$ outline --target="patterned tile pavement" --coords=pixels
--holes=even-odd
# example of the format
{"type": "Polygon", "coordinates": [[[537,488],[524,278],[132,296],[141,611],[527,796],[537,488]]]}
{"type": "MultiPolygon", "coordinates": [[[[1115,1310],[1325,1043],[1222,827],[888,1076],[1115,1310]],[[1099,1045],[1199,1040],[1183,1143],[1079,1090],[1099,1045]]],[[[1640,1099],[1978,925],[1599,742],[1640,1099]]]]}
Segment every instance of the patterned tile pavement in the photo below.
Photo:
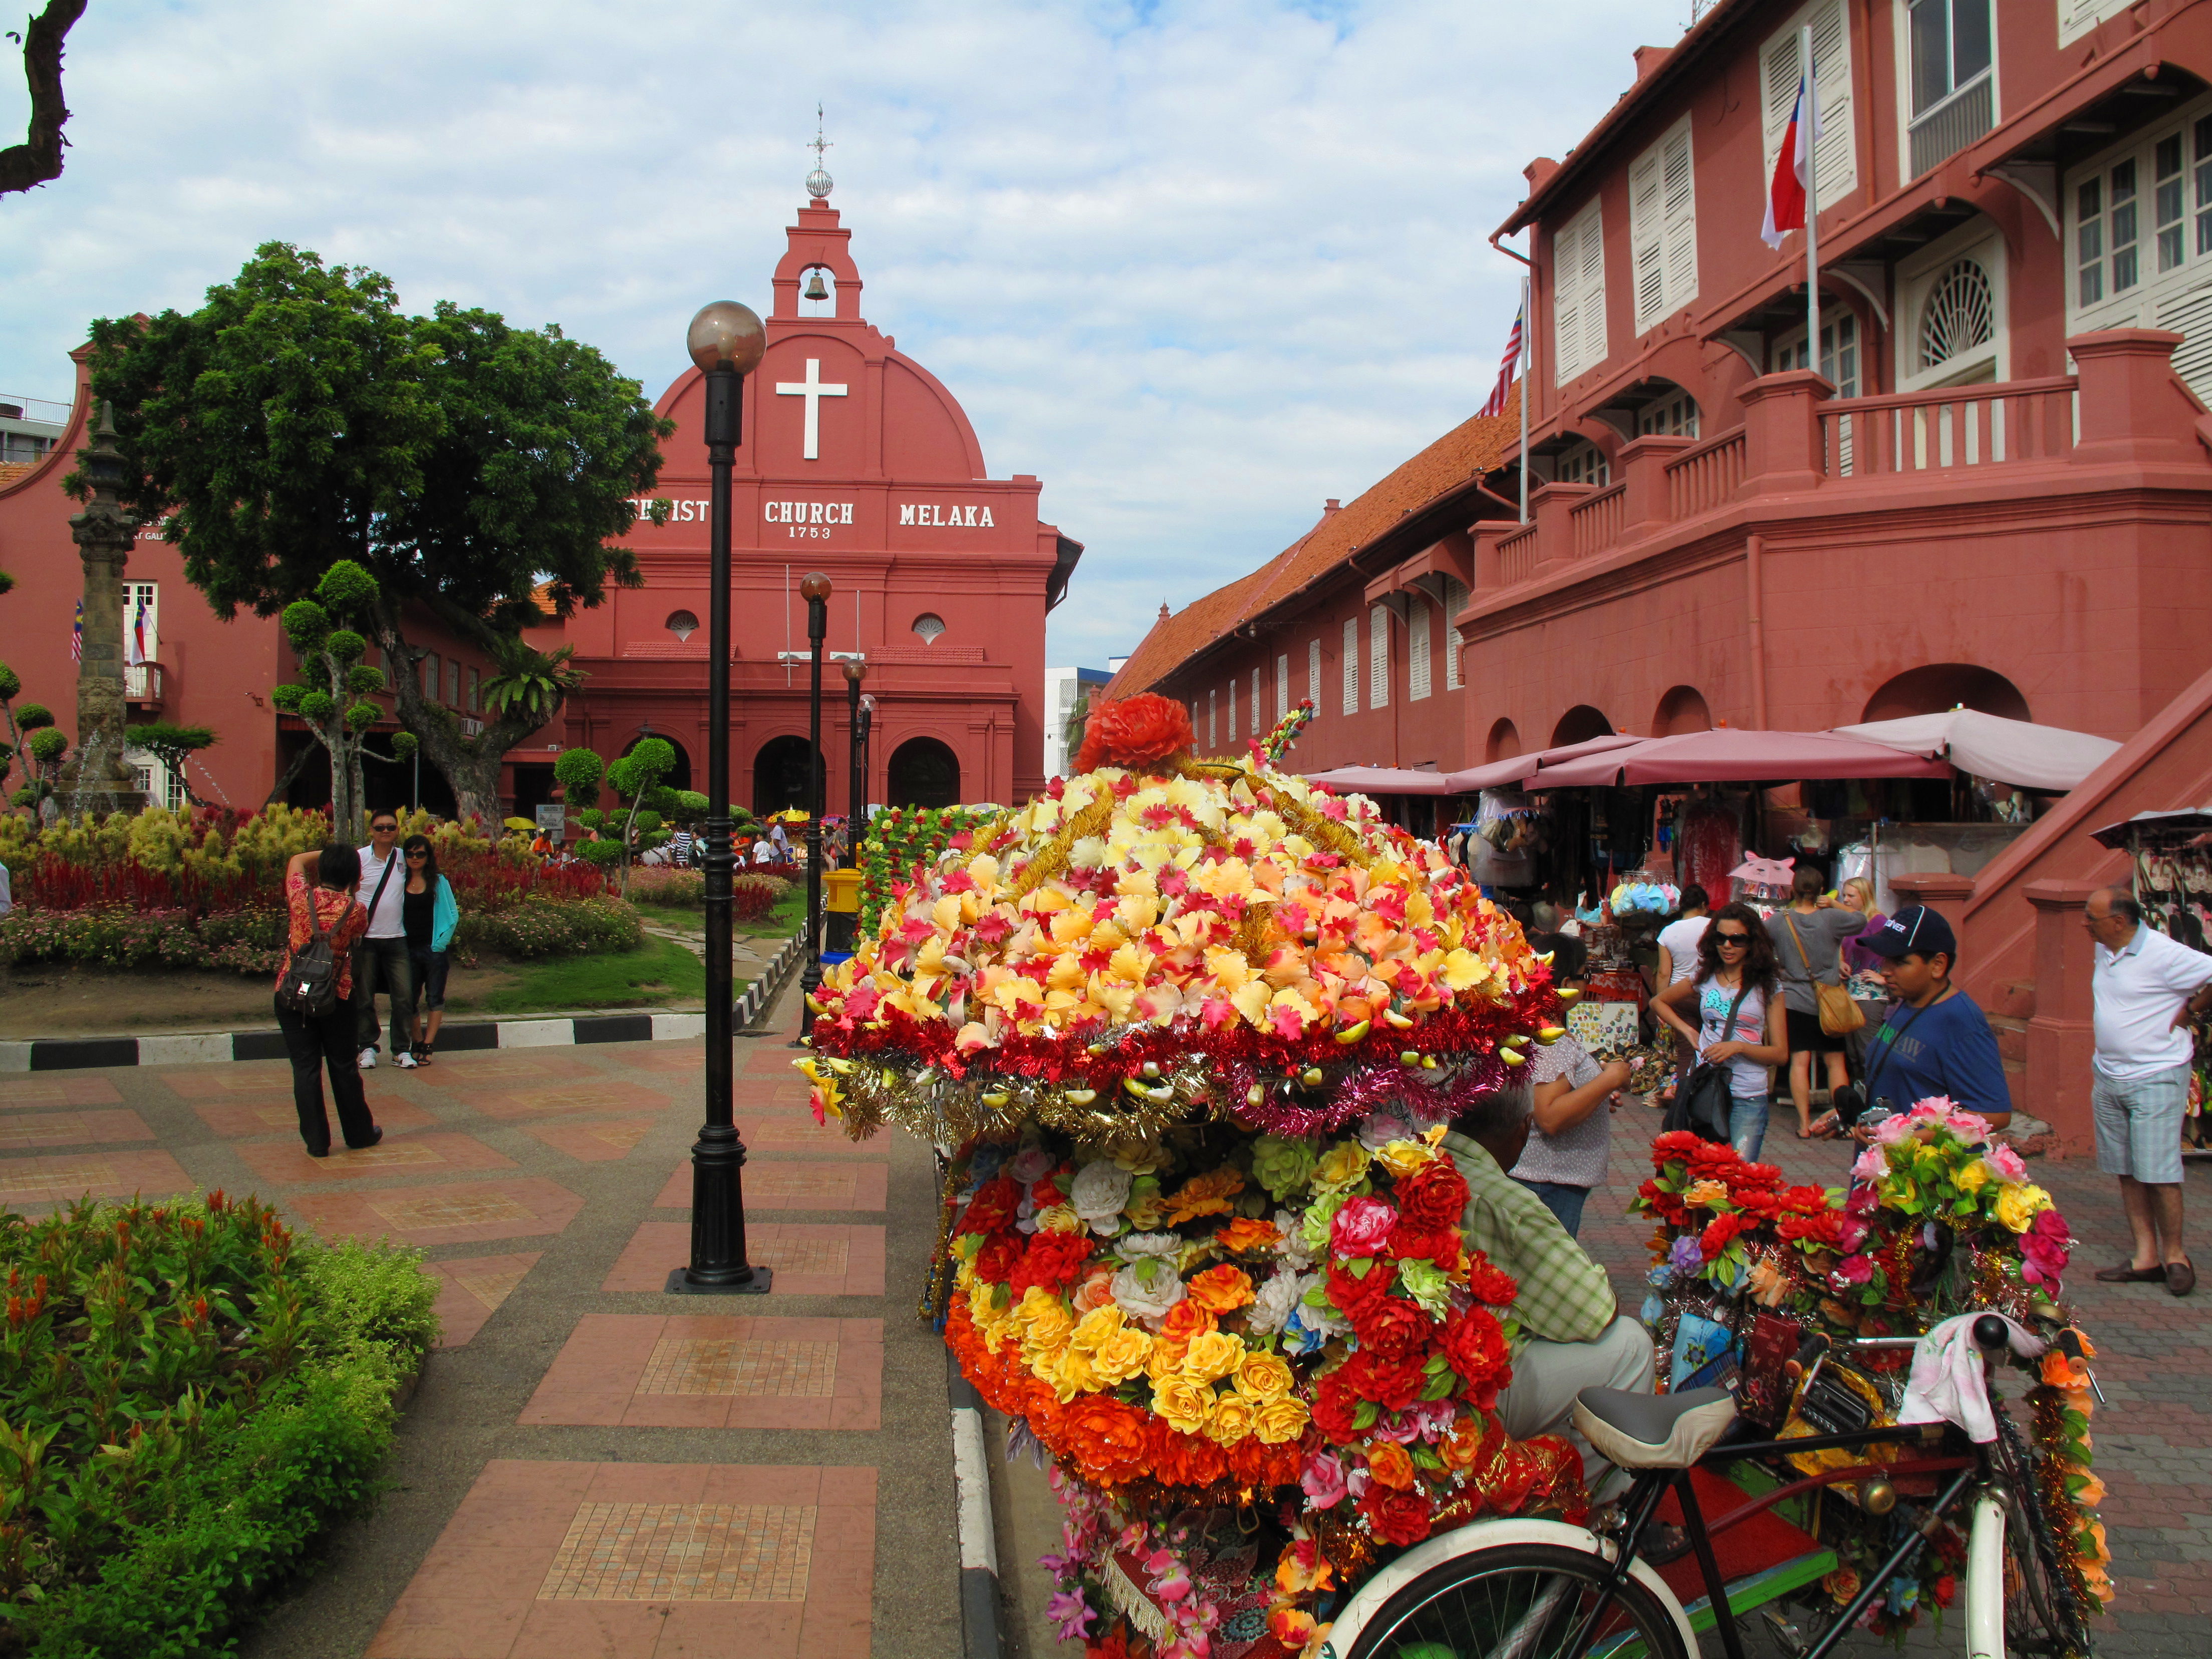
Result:
{"type": "Polygon", "coordinates": [[[352,1180],[398,1170],[410,1175],[514,1169],[515,1162],[472,1136],[459,1133],[394,1133],[392,1126],[385,1122],[386,1136],[380,1145],[353,1151],[335,1139],[328,1158],[311,1158],[295,1135],[289,1141],[242,1145],[237,1148],[239,1157],[264,1185],[292,1185],[352,1180]]]}
{"type": "Polygon", "coordinates": [[[0,1159],[0,1203],[27,1213],[40,1213],[85,1194],[112,1198],[155,1198],[190,1191],[198,1184],[173,1155],[161,1150],[0,1159]]]}
{"type": "Polygon", "coordinates": [[[883,1335],[880,1319],[594,1314],[585,1317],[554,1361],[519,1420],[524,1423],[818,1431],[874,1430],[881,1425],[883,1335]]]}
{"type": "MultiPolygon", "coordinates": [[[[748,1259],[775,1268],[771,1295],[882,1297],[884,1293],[885,1234],[883,1226],[748,1222],[748,1259]]],[[[641,1224],[600,1288],[607,1291],[660,1291],[671,1269],[689,1260],[690,1228],[689,1223],[649,1222],[641,1224]]]]}
{"type": "Polygon", "coordinates": [[[69,1106],[120,1105],[124,1100],[111,1077],[95,1073],[70,1073],[0,1079],[0,1111],[69,1106]]]}
{"type": "Polygon", "coordinates": [[[609,1118],[584,1121],[564,1120],[542,1123],[521,1122],[516,1126],[526,1134],[571,1157],[585,1162],[609,1162],[626,1157],[653,1129],[659,1120],[656,1115],[639,1113],[609,1118]]]}
{"type": "MultiPolygon", "coordinates": [[[[823,1164],[749,1161],[742,1173],[746,1210],[800,1210],[884,1211],[886,1201],[888,1166],[881,1163],[823,1164]]],[[[655,1200],[655,1207],[690,1207],[693,1194],[693,1171],[688,1158],[672,1174],[655,1200]]]]}
{"type": "Polygon", "coordinates": [[[480,1088],[451,1079],[441,1079],[437,1086],[468,1089],[467,1103],[474,1110],[495,1118],[511,1120],[573,1113],[664,1109],[670,1103],[666,1092],[611,1079],[599,1083],[577,1082],[572,1071],[556,1084],[505,1088],[498,1086],[508,1080],[507,1074],[498,1074],[490,1088],[480,1088]]]}
{"type": "MultiPolygon", "coordinates": [[[[260,1103],[233,1101],[193,1106],[194,1114],[216,1134],[231,1139],[279,1136],[297,1141],[297,1115],[288,1091],[260,1103]]],[[[388,1135],[435,1126],[439,1120],[421,1106],[388,1096],[371,1097],[372,1114],[388,1135]]]]}
{"type": "Polygon", "coordinates": [[[0,1152],[36,1147],[125,1144],[155,1140],[155,1133],[138,1113],[126,1109],[62,1112],[0,1118],[0,1152]]]}
{"type": "Polygon", "coordinates": [[[456,1348],[466,1344],[504,1303],[541,1258],[542,1251],[501,1255],[463,1257],[426,1263],[426,1268],[441,1282],[435,1309],[441,1326],[441,1348],[456,1348]]]}
{"type": "Polygon", "coordinates": [[[543,1177],[301,1196],[289,1199],[284,1207],[319,1233],[374,1237],[390,1234],[412,1244],[426,1247],[560,1233],[575,1216],[584,1200],[564,1187],[543,1177]]]}

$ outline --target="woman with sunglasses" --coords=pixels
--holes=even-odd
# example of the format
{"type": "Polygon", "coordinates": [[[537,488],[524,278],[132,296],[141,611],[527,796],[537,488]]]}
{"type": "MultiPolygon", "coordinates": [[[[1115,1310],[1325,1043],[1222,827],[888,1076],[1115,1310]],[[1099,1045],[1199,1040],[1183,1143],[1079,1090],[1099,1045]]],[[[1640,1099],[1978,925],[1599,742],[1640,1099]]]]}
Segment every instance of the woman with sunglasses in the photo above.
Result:
{"type": "Polygon", "coordinates": [[[1788,1065],[1790,1048],[1786,1021],[1768,1018],[1769,1007],[1780,1008],[1777,991],[1778,964],[1773,945],[1759,915],[1748,905],[1735,902],[1715,909],[1698,947],[1698,966],[1694,975],[1668,988],[1653,999],[1651,1006],[1662,1020],[1692,1043],[1702,1061],[1728,1066],[1730,1086],[1729,1141],[1745,1160],[1757,1160],[1768,1123],[1772,1067],[1788,1065]],[[1699,1024],[1694,1027],[1678,1011],[1695,1003],[1699,1024]]]}
{"type": "Polygon", "coordinates": [[[441,1024],[452,940],[458,923],[458,907],[449,882],[439,872],[434,849],[427,837],[415,834],[403,842],[407,882],[403,898],[404,928],[422,1011],[427,1009],[427,1029],[421,1011],[414,1012],[414,1037],[410,1055],[401,1057],[401,1064],[428,1065],[441,1024]]]}

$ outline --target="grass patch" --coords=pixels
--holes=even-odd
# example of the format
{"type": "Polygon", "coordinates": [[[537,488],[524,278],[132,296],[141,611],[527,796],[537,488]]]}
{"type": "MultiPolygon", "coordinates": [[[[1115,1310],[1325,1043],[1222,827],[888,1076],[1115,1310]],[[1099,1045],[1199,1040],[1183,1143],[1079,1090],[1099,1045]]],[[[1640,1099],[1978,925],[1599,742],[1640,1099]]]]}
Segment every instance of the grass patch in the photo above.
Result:
{"type": "Polygon", "coordinates": [[[795,884],[767,916],[738,923],[738,930],[753,935],[787,938],[804,929],[806,908],[806,893],[803,881],[795,884]]]}
{"type": "Polygon", "coordinates": [[[639,948],[629,951],[528,961],[509,964],[507,981],[481,993],[449,994],[447,1006],[449,1018],[458,1013],[507,1015],[554,1010],[619,1007],[700,1006],[705,994],[705,964],[678,942],[650,935],[639,948]]]}
{"type": "Polygon", "coordinates": [[[634,902],[632,906],[644,920],[658,925],[696,933],[703,930],[703,912],[699,909],[659,904],[634,902]]]}

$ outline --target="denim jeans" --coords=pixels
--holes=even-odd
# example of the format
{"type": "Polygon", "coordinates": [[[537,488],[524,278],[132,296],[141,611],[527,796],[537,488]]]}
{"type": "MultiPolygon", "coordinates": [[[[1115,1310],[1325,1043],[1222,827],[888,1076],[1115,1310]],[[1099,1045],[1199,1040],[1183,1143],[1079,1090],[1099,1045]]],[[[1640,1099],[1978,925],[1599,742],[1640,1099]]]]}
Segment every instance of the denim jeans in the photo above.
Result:
{"type": "Polygon", "coordinates": [[[1740,1157],[1748,1162],[1757,1160],[1768,1127],[1771,1096],[1754,1097],[1731,1096],[1729,1122],[1729,1142],[1740,1157]]]}
{"type": "Polygon", "coordinates": [[[394,1056],[407,1053],[411,1038],[415,975],[404,935],[362,939],[351,1000],[356,1014],[356,1047],[366,1049],[378,1046],[379,1026],[375,1009],[376,993],[383,991],[390,1000],[390,1050],[394,1056]]]}
{"type": "Polygon", "coordinates": [[[1546,1181],[1521,1179],[1520,1183],[1529,1189],[1559,1220],[1570,1237],[1577,1237],[1590,1188],[1546,1181]]]}

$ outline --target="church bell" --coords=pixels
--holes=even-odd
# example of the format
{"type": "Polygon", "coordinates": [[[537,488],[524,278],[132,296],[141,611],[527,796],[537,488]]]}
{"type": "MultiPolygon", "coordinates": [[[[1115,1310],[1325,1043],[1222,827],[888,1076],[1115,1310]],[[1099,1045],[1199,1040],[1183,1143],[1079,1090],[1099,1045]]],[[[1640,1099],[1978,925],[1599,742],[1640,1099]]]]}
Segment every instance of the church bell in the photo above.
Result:
{"type": "Polygon", "coordinates": [[[806,300],[817,301],[824,301],[830,298],[821,271],[818,268],[811,272],[804,296],[806,300]]]}

